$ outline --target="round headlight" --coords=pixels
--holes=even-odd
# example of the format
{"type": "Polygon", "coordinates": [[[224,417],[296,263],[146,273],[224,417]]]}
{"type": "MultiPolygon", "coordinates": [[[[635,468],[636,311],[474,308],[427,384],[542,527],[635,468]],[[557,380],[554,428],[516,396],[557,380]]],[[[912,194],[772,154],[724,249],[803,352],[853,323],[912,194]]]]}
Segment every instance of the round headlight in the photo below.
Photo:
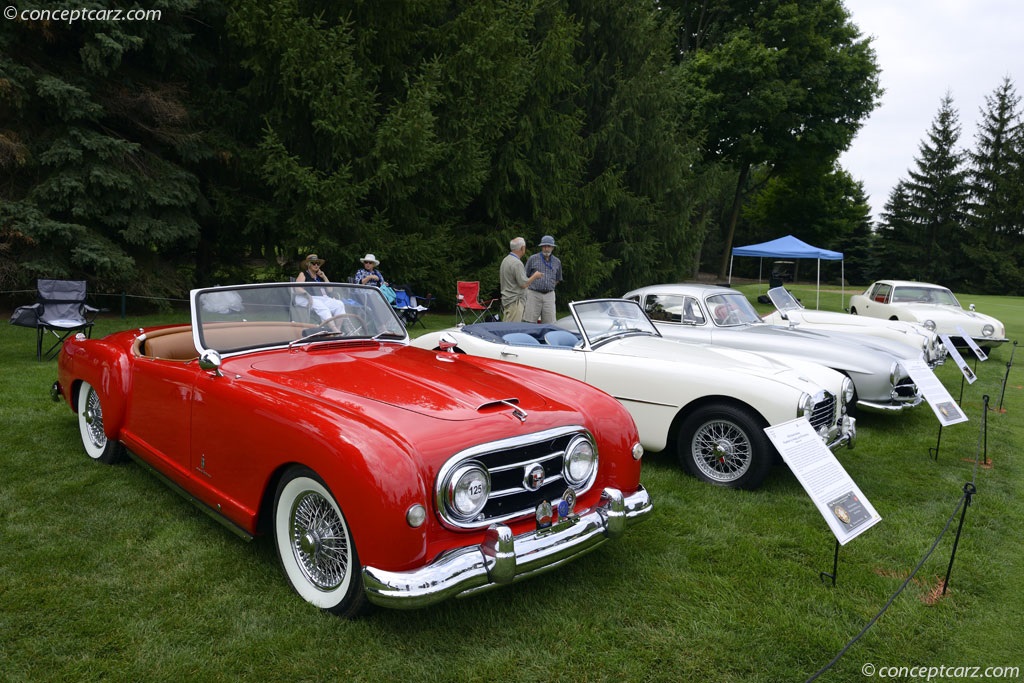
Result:
{"type": "Polygon", "coordinates": [[[483,509],[490,493],[490,477],[485,467],[479,463],[471,461],[461,465],[452,471],[446,487],[446,505],[451,513],[462,520],[469,520],[477,516],[483,509]]]}
{"type": "Polygon", "coordinates": [[[927,319],[922,323],[925,328],[931,331],[935,331],[936,327],[936,323],[933,320],[927,319]]]}
{"type": "Polygon", "coordinates": [[[842,385],[842,397],[844,404],[848,404],[853,401],[855,392],[855,387],[850,377],[844,377],[842,385]]]}
{"type": "Polygon", "coordinates": [[[798,408],[799,412],[798,417],[810,417],[813,413],[815,405],[814,398],[808,394],[803,393],[799,401],[798,408]]]}
{"type": "Polygon", "coordinates": [[[591,440],[581,435],[574,438],[567,447],[563,463],[563,477],[570,486],[579,487],[588,483],[595,473],[597,464],[597,452],[591,440]]]}
{"type": "Polygon", "coordinates": [[[982,329],[982,335],[985,337],[989,337],[993,336],[995,331],[994,326],[990,324],[985,324],[982,329]]]}

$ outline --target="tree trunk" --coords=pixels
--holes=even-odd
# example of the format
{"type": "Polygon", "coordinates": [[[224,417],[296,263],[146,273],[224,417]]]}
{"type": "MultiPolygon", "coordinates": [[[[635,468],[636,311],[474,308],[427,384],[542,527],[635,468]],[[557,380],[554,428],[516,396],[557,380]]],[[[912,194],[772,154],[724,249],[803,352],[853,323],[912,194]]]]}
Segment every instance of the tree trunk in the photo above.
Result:
{"type": "Polygon", "coordinates": [[[728,276],[731,252],[739,210],[741,206],[744,189],[750,169],[750,164],[746,163],[742,167],[738,178],[732,206],[730,212],[727,235],[723,248],[723,252],[718,277],[720,281],[724,281],[728,276]]]}

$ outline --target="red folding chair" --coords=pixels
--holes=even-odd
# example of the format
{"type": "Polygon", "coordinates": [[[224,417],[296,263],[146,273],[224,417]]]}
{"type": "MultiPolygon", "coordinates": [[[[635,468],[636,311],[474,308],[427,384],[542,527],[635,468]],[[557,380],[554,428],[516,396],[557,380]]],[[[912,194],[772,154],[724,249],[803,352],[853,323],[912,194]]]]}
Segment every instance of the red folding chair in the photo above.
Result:
{"type": "Polygon", "coordinates": [[[457,315],[459,324],[475,323],[497,320],[497,315],[491,311],[492,306],[500,300],[496,298],[481,302],[479,299],[480,281],[457,281],[457,315]]]}

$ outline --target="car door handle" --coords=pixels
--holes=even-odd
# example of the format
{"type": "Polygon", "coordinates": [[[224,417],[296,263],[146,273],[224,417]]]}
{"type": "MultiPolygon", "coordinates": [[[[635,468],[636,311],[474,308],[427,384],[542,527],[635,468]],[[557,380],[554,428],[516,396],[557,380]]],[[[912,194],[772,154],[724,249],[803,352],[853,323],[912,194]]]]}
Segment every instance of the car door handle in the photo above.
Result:
{"type": "Polygon", "coordinates": [[[503,357],[518,357],[518,354],[514,352],[505,350],[501,350],[500,355],[503,357]]]}

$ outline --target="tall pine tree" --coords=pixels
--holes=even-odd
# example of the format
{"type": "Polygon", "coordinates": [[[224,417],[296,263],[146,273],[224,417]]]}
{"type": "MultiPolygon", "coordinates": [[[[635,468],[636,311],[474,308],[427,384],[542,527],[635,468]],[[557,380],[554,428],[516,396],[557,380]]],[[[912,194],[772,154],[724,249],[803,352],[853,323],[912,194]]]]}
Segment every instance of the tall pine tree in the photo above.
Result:
{"type": "Polygon", "coordinates": [[[879,231],[882,263],[891,276],[935,282],[956,289],[964,283],[964,272],[961,248],[965,240],[968,194],[967,171],[964,164],[964,153],[956,149],[961,129],[951,94],[947,93],[941,101],[939,110],[924,141],[920,145],[914,169],[909,170],[909,179],[901,180],[893,190],[885,206],[879,231]]]}
{"type": "Polygon", "coordinates": [[[963,275],[967,291],[1006,294],[1024,294],[1024,264],[1021,260],[1024,250],[1024,216],[1020,211],[1024,189],[1021,184],[1021,151],[1024,147],[1019,107],[1020,100],[1010,79],[1006,77],[990,96],[986,96],[975,138],[975,148],[967,154],[970,163],[969,180],[970,191],[968,233],[965,245],[969,266],[963,275]]]}

